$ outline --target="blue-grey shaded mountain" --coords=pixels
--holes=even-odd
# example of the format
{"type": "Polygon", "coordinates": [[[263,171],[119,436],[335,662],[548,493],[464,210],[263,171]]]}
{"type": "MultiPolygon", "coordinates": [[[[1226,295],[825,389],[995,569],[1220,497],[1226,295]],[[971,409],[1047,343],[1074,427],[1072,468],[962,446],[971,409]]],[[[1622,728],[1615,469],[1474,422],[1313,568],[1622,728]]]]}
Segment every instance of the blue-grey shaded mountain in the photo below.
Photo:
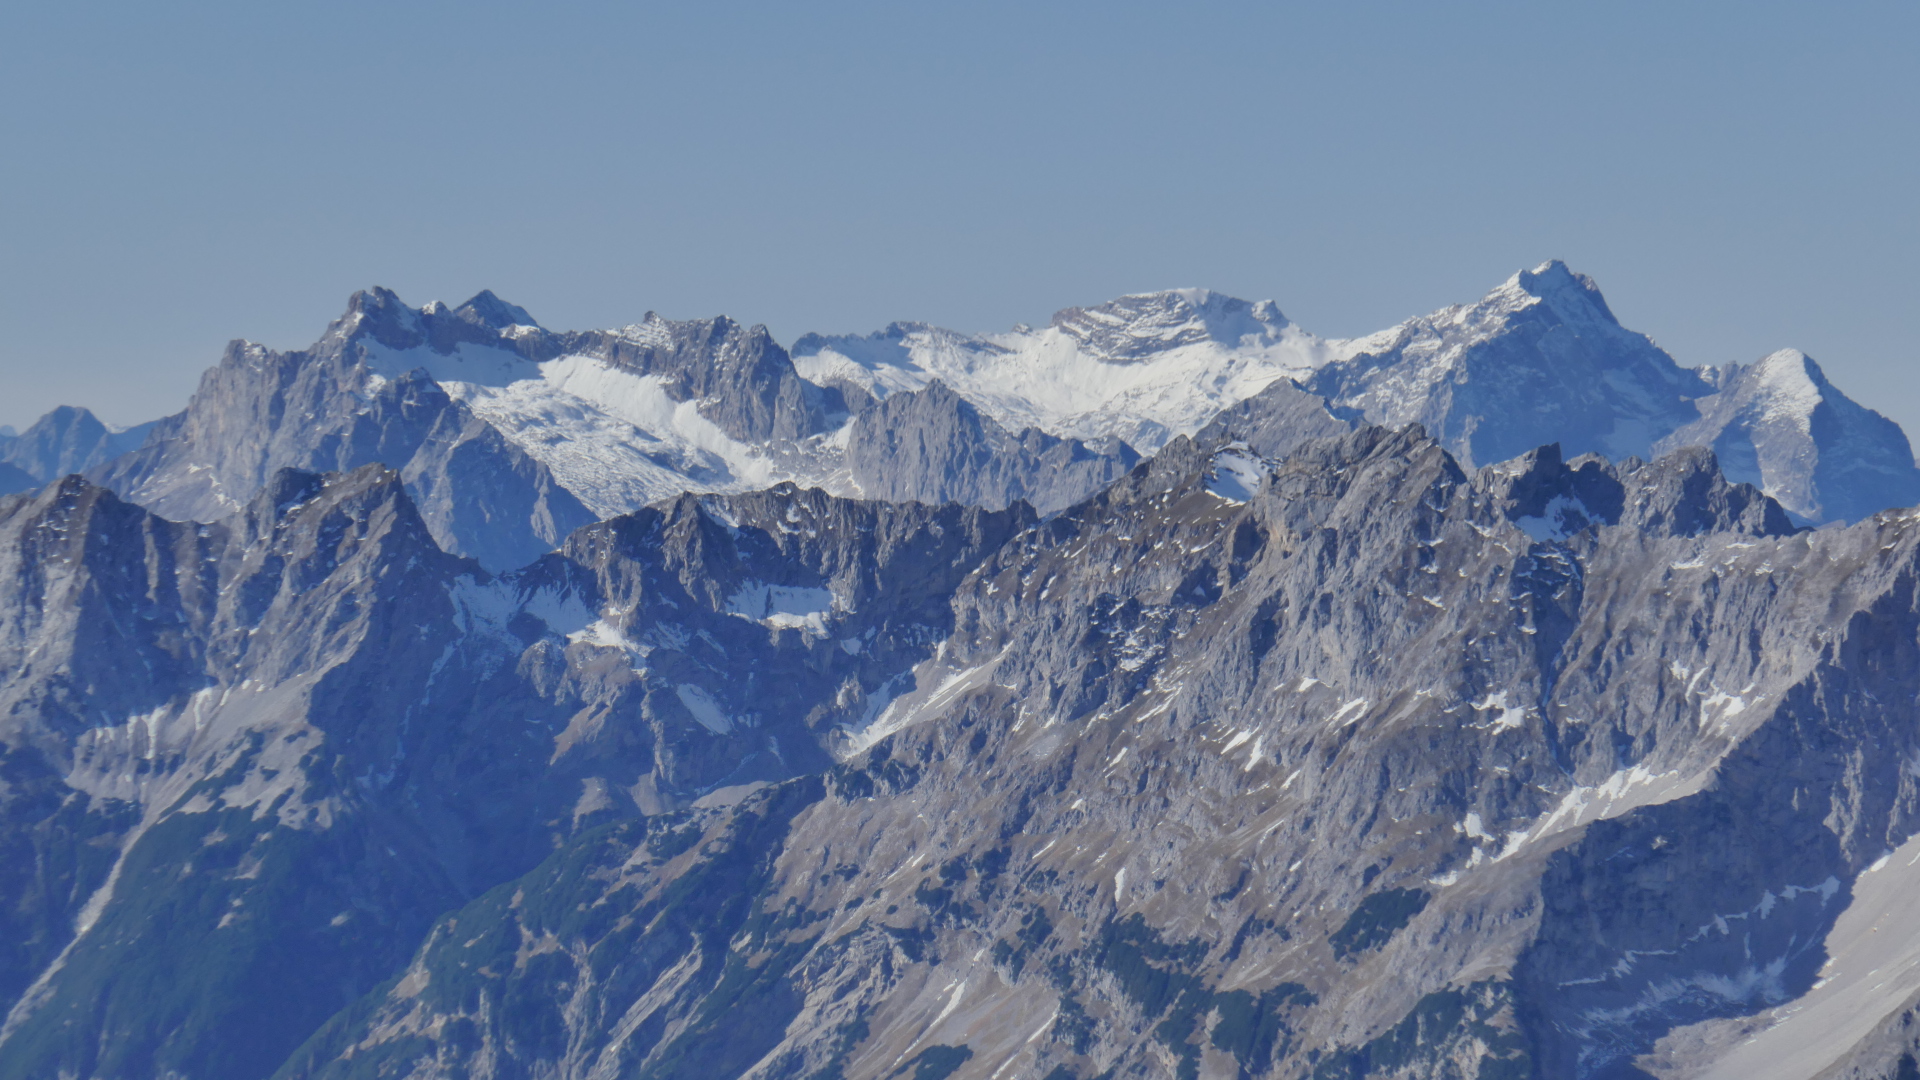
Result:
{"type": "MultiPolygon", "coordinates": [[[[915,689],[855,732],[837,769],[766,788],[728,808],[644,818],[581,837],[537,868],[443,918],[395,980],[331,1021],[284,1066],[287,1077],[415,1075],[860,1076],[1540,1076],[1700,1075],[1729,1052],[1722,1030],[1820,999],[1858,896],[1917,846],[1905,761],[1917,752],[1907,655],[1920,646],[1910,517],[1808,534],[1756,489],[1726,482],[1698,449],[1620,470],[1592,456],[1566,463],[1554,447],[1469,474],[1419,430],[1366,429],[1302,445],[1278,463],[1182,440],[1094,499],[1013,538],[957,589],[955,632],[914,674],[915,689]]],[[[1789,1020],[1775,1030],[1804,1047],[1827,1036],[1789,1020]]]]}
{"type": "Polygon", "coordinates": [[[78,468],[168,516],[200,520],[229,513],[276,468],[347,469],[374,461],[402,471],[440,545],[502,571],[553,547],[570,529],[685,492],[743,492],[787,480],[845,496],[948,501],[997,508],[1018,497],[1050,513],[1075,503],[1129,468],[1137,448],[1104,431],[1140,431],[1150,451],[1293,381],[1345,423],[1421,424],[1465,464],[1503,460],[1548,442],[1622,461],[1688,445],[1712,445],[1735,477],[1758,484],[1802,522],[1848,521],[1920,499],[1920,471],[1898,426],[1847,398],[1807,360],[1690,370],[1617,321],[1593,282],[1555,261],[1516,276],[1473,305],[1455,306],[1353,342],[1323,342],[1290,323],[1276,308],[1191,289],[1140,295],[1060,312],[1048,329],[981,338],[905,323],[868,338],[805,336],[791,355],[764,330],[721,318],[675,321],[652,315],[617,331],[549,332],[525,310],[484,292],[459,307],[409,307],[385,289],[359,293],[317,344],[294,354],[236,342],[183,415],[112,437],[92,417],[54,413],[3,449],[42,482],[78,468]],[[146,446],[107,464],[109,452],[144,434],[146,446]]]}
{"type": "Polygon", "coordinates": [[[1558,442],[1570,454],[1599,453],[1619,461],[1685,446],[1712,446],[1735,477],[1758,484],[1804,522],[1849,521],[1920,500],[1920,477],[1909,442],[1895,423],[1843,396],[1804,355],[1788,349],[1755,364],[1720,370],[1683,368],[1649,339],[1620,325],[1592,280],[1556,261],[1519,274],[1475,304],[1451,307],[1357,342],[1358,353],[1315,370],[1302,384],[1350,416],[1379,424],[1421,423],[1465,464],[1505,460],[1546,442],[1558,442]]]}
{"type": "Polygon", "coordinates": [[[825,770],[834,720],[862,715],[951,632],[950,590],[1031,513],[845,502],[789,489],[729,499],[689,498],[579,531],[562,550],[505,579],[437,548],[399,473],[372,464],[343,475],[278,471],[241,512],[212,525],[172,524],[76,477],[0,503],[0,630],[8,785],[0,805],[0,842],[10,850],[0,903],[9,923],[0,985],[11,1007],[0,1042],[0,1076],[265,1076],[327,1017],[395,971],[438,914],[534,867],[549,852],[600,823],[736,799],[762,785],[825,770]]]}
{"type": "Polygon", "coordinates": [[[1781,350],[1751,365],[1734,365],[1712,374],[1714,392],[1697,400],[1701,417],[1663,437],[1656,449],[1695,445],[1714,448],[1729,476],[1765,486],[1778,501],[1803,521],[1857,521],[1889,507],[1920,504],[1920,471],[1915,471],[1910,443],[1896,423],[1846,397],[1829,382],[1815,361],[1796,350],[1781,350]]]}
{"type": "Polygon", "coordinates": [[[13,494],[31,490],[41,483],[37,478],[16,466],[8,463],[0,462],[0,495],[13,494]]]}
{"type": "Polygon", "coordinates": [[[0,460],[42,484],[69,474],[85,472],[139,447],[157,422],[150,422],[122,430],[111,429],[86,409],[62,405],[41,417],[23,432],[0,440],[0,460]]]}
{"type": "Polygon", "coordinates": [[[1047,329],[974,339],[916,324],[784,350],[764,329],[721,317],[562,333],[488,292],[454,309],[367,291],[306,351],[234,343],[182,413],[153,424],[129,453],[89,413],[60,411],[0,447],[19,475],[0,520],[0,1080],[606,1078],[945,1080],[1180,1078],[1898,1078],[1920,1061],[1920,765],[1920,510],[1907,438],[1791,350],[1727,369],[1687,369],[1615,320],[1591,281],[1548,263],[1487,296],[1354,343],[1316,340],[1266,305],[1185,289],[1064,310],[1047,329]]]}

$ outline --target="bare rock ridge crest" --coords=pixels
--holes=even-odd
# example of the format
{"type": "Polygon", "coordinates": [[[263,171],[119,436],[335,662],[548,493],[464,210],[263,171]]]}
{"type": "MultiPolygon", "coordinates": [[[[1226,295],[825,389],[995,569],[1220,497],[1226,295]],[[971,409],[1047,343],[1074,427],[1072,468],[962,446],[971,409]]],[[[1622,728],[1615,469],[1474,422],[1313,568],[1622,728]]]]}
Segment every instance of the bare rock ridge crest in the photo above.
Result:
{"type": "Polygon", "coordinates": [[[975,337],[918,324],[793,344],[723,318],[557,333],[492,294],[416,309],[375,288],[299,353],[235,342],[180,414],[121,433],[69,408],[0,443],[0,1080],[460,1078],[1509,1078],[1900,1077],[1920,1072],[1920,868],[1920,510],[1920,481],[1906,437],[1791,349],[1727,370],[1687,369],[1617,322],[1592,281],[1550,262],[1464,304],[1353,342],[1315,339],[1271,305],[1183,289],[1062,311],[1048,327],[975,337]]]}

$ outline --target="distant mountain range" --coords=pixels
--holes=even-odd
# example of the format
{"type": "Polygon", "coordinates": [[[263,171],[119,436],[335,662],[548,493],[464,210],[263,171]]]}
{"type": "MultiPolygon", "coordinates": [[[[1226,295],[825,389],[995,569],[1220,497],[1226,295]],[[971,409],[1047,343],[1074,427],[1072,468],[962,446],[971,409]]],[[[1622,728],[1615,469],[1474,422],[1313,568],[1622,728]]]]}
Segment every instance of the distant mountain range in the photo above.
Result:
{"type": "Polygon", "coordinates": [[[1550,262],[1462,305],[1354,341],[1316,339],[1268,304],[1179,289],[1062,311],[1048,327],[978,337],[916,324],[792,345],[723,318],[561,333],[487,292],[454,309],[367,290],[304,352],[233,342],[182,413],[117,433],[69,407],[0,444],[0,1080],[346,1080],[350,1078],[957,1080],[1144,1078],[1889,1078],[1920,1074],[1920,509],[1920,469],[1899,426],[1846,397],[1795,350],[1725,369],[1687,368],[1617,322],[1591,281],[1550,262]]]}
{"type": "Polygon", "coordinates": [[[1566,453],[1648,458],[1688,444],[1712,447],[1730,477],[1762,487],[1802,523],[1845,521],[1920,501],[1920,469],[1899,426],[1842,395],[1809,357],[1787,349],[1748,366],[1684,369],[1645,337],[1620,327],[1593,283],[1555,261],[1515,276],[1487,296],[1354,341],[1323,341],[1291,324],[1271,302],[1252,304],[1200,290],[1174,290],[1061,311],[1049,327],[979,337],[908,323],[865,337],[803,336],[789,352],[764,332],[721,318],[676,323],[653,315],[619,331],[548,332],[524,310],[484,292],[458,308],[410,308],[385,289],[358,293],[317,344],[293,354],[238,341],[206,376],[186,412],[124,432],[110,432],[83,409],[62,408],[0,446],[0,484],[13,491],[81,471],[164,515],[200,519],[233,512],[278,468],[347,469],[375,461],[401,471],[442,546],[502,570],[525,563],[578,527],[683,492],[739,492],[791,481],[839,495],[1002,507],[1020,498],[1049,513],[1079,501],[1179,435],[1193,435],[1225,410],[1284,380],[1295,382],[1346,423],[1421,424],[1466,466],[1506,459],[1552,441],[1566,453]]]}

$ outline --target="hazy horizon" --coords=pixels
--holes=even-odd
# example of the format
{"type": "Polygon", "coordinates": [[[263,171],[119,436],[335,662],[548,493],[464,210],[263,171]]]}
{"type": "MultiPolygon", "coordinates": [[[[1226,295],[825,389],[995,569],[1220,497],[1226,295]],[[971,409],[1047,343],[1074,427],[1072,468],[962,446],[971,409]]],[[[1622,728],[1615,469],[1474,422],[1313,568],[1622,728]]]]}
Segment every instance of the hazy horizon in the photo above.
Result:
{"type": "Polygon", "coordinates": [[[5,247],[2,423],[23,427],[55,404],[80,404],[123,426],[178,410],[232,337],[292,350],[309,344],[355,289],[381,283],[416,305],[491,289],[557,329],[624,325],[647,312],[765,323],[784,344],[807,332],[866,333],[903,319],[986,333],[1122,294],[1190,285],[1277,304],[1306,330],[1348,338],[1481,295],[1516,270],[1556,257],[1597,280],[1623,325],[1648,334],[1685,366],[1750,362],[1781,347],[1807,351],[1847,394],[1920,432],[1920,348],[1906,326],[1915,288],[1920,146],[1894,135],[1920,120],[1920,75],[1902,56],[1920,22],[1910,5],[1620,7],[1603,14],[1496,3],[1440,11],[1390,4],[1342,6],[971,5],[965,11],[844,4],[819,12],[748,3],[659,12],[585,3],[532,16],[511,5],[334,6],[284,11],[199,2],[160,13],[127,5],[9,10],[0,19],[5,247]]]}

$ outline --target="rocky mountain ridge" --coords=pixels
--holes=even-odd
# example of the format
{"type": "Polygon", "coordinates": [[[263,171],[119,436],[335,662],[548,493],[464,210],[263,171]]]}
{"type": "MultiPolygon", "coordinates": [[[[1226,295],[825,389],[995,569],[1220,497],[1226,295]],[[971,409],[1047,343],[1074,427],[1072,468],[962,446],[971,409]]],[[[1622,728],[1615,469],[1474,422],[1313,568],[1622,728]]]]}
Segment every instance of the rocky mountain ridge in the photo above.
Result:
{"type": "Polygon", "coordinates": [[[264,1075],[324,1018],[376,983],[435,914],[536,863],[552,845],[596,822],[720,800],[830,764],[819,727],[859,711],[949,631],[946,591],[1031,513],[846,502],[788,488],[748,496],[683,499],[577,532],[564,549],[505,579],[438,550],[399,473],[374,465],[325,477],[282,469],[240,513],[213,525],[172,524],[77,478],[0,503],[0,558],[8,563],[4,646],[9,783],[0,813],[13,854],[3,886],[19,949],[0,976],[12,1009],[0,1038],[0,1075],[264,1075]]]}
{"type": "MultiPolygon", "coordinates": [[[[285,354],[237,342],[183,413],[155,424],[140,448],[0,502],[0,1078],[682,1077],[1117,1080],[1121,1077],[1892,1077],[1913,1066],[1920,963],[1886,970],[1886,942],[1915,940],[1920,756],[1920,516],[1847,499],[1901,490],[1906,438],[1790,351],[1748,367],[1688,372],[1616,322],[1591,283],[1550,263],[1469,304],[1354,343],[1313,343],[1274,309],[1191,290],[1124,299],[985,343],[922,327],[782,348],[762,330],[719,319],[556,334],[488,292],[454,309],[363,292],[311,350],[285,354]],[[976,388],[1022,365],[1053,373],[1112,373],[1108,396],[1026,400],[1087,426],[1059,434],[976,388]],[[1128,429],[1151,456],[1098,425],[1153,401],[1128,429]],[[1163,396],[1196,369],[1210,373],[1194,396],[1163,396]],[[1522,415],[1529,395],[1562,401],[1560,413],[1522,415]],[[1272,372],[1313,346],[1300,380],[1272,372]],[[1497,459],[1526,433],[1565,432],[1497,459]]],[[[95,454],[101,440],[62,436],[33,444],[95,454]]]]}
{"type": "Polygon", "coordinates": [[[1694,450],[1622,471],[1548,450],[1469,476],[1424,434],[1368,428],[1261,468],[1253,491],[1219,482],[1248,452],[1180,442],[1091,502],[1015,538],[959,589],[956,635],[915,673],[923,692],[897,700],[840,770],[769,789],[721,814],[612,829],[449,917],[395,982],[316,1035],[282,1075],[338,1077],[468,1069],[500,1075],[825,1075],[1688,1076],[1715,1062],[1695,1049],[1721,1017],[1758,1019],[1820,1047],[1825,1033],[1795,1024],[1791,1002],[1813,991],[1854,885],[1912,837],[1912,684],[1914,519],[1904,514],[1836,532],[1796,532],[1781,509],[1694,450]],[[754,899],[736,908],[701,904],[710,889],[754,899]],[[499,1007],[507,1001],[550,1003],[536,1020],[499,1007]]]}
{"type": "Polygon", "coordinates": [[[141,446],[154,426],[152,422],[121,430],[111,429],[86,409],[62,405],[44,415],[25,431],[0,433],[0,495],[31,489],[69,474],[89,471],[141,446]]]}
{"type": "Polygon", "coordinates": [[[1920,471],[1898,426],[1844,396],[1810,360],[1790,350],[1727,371],[1683,368],[1649,340],[1620,326],[1592,281],[1555,262],[1518,274],[1485,297],[1351,342],[1321,340],[1295,326],[1270,302],[1251,304],[1202,290],[1171,290],[1061,311],[1048,328],[977,337],[905,322],[864,338],[805,335],[789,353],[764,331],[722,318],[673,322],[653,315],[617,331],[555,332],[486,291],[459,307],[410,308],[385,289],[359,293],[316,345],[292,354],[236,342],[182,415],[116,435],[58,412],[0,449],[29,476],[0,475],[11,490],[80,470],[173,517],[208,518],[233,511],[275,468],[348,469],[373,460],[402,471],[428,514],[438,542],[498,570],[516,567],[575,528],[687,491],[741,492],[790,481],[848,496],[963,501],[992,508],[1023,497],[1050,513],[1078,501],[1175,436],[1190,435],[1263,390],[1293,379],[1348,423],[1422,424],[1464,463],[1504,460],[1548,441],[1618,459],[1710,444],[1736,477],[1762,486],[1802,522],[1846,521],[1920,500],[1920,471]],[[896,393],[933,394],[926,405],[884,404],[896,393]],[[69,452],[54,448],[62,437],[88,443],[69,452]],[[464,489],[487,490],[487,499],[461,501],[464,489]]]}

